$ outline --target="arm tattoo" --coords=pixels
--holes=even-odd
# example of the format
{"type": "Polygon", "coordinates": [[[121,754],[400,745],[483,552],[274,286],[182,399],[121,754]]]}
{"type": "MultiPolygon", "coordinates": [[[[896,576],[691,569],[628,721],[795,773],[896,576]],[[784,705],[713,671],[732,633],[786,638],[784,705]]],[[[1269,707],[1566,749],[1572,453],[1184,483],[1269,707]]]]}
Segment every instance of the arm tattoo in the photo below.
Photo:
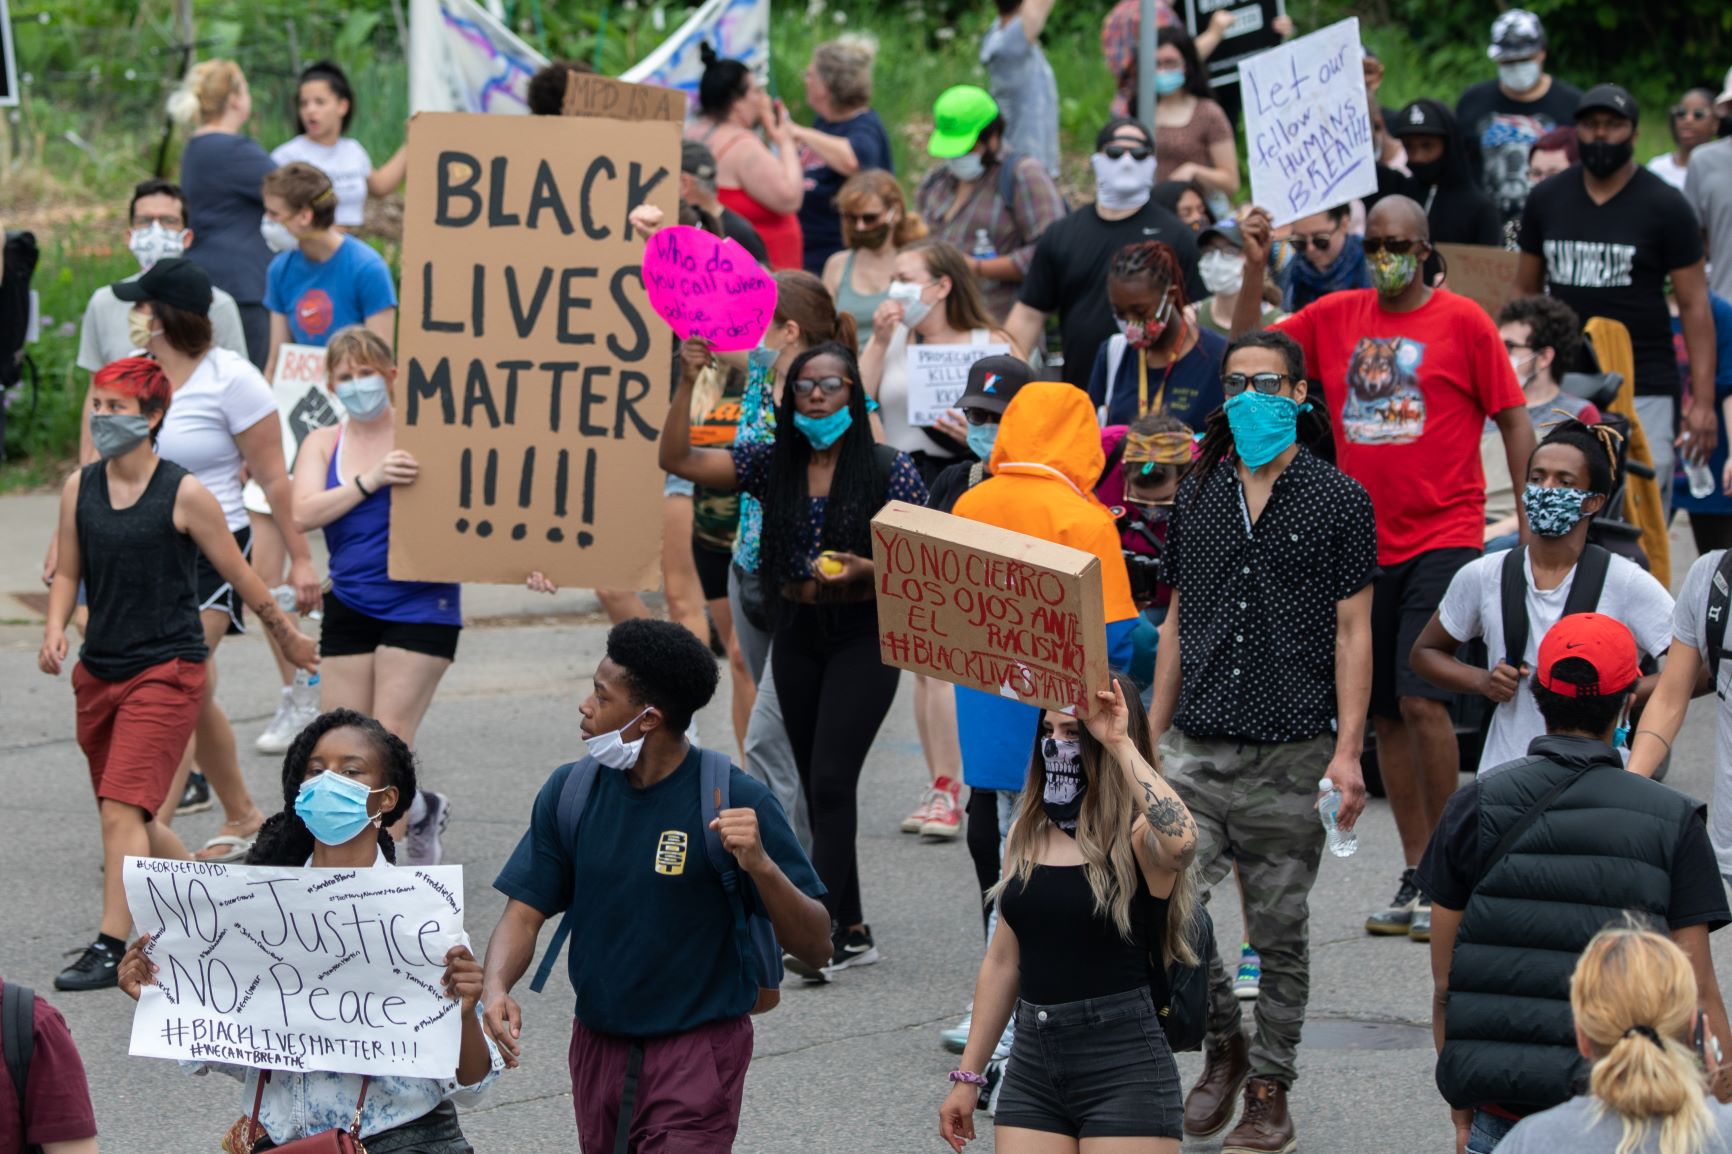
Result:
{"type": "Polygon", "coordinates": [[[1152,829],[1163,835],[1174,836],[1183,834],[1191,825],[1189,815],[1177,799],[1157,797],[1152,787],[1146,780],[1141,783],[1145,793],[1146,815],[1152,829]]]}

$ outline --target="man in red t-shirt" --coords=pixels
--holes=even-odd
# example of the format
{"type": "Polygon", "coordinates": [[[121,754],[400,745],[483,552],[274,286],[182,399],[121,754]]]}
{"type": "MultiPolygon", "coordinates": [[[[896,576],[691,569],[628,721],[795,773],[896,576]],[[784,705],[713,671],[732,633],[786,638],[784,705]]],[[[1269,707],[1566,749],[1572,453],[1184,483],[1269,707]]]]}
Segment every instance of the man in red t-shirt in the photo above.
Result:
{"type": "MultiPolygon", "coordinates": [[[[1429,940],[1430,907],[1415,883],[1415,869],[1459,777],[1459,752],[1447,706],[1450,695],[1413,672],[1408,656],[1459,567],[1482,554],[1486,487],[1478,450],[1485,419],[1497,422],[1512,476],[1524,476],[1536,442],[1523,395],[1497,328],[1478,303],[1424,283],[1419,271],[1432,251],[1425,211],[1409,197],[1391,196],[1380,201],[1368,217],[1364,245],[1375,288],[1333,292],[1276,325],[1300,344],[1332,425],[1338,467],[1368,490],[1377,517],[1379,576],[1374,585],[1372,615],[1374,668],[1371,705],[1380,766],[1407,864],[1392,905],[1369,916],[1368,932],[1429,940]]],[[[1246,285],[1264,283],[1272,219],[1255,208],[1243,223],[1246,285]]],[[[1259,294],[1243,291],[1233,321],[1234,335],[1259,326],[1259,294]]]]}
{"type": "MultiPolygon", "coordinates": [[[[32,1021],[34,1044],[21,1103],[4,1060],[0,1062],[0,1154],[13,1154],[38,1145],[47,1154],[96,1154],[94,1115],[82,1062],[61,1014],[38,996],[35,1000],[32,1021]]],[[[3,1020],[5,999],[13,994],[0,981],[0,1020],[3,1020]]]]}

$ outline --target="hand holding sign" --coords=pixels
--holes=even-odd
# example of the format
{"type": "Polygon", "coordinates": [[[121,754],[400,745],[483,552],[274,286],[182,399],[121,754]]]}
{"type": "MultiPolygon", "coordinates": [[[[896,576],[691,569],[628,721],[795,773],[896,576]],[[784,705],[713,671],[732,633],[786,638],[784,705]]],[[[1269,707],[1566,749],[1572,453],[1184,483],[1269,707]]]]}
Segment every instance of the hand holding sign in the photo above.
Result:
{"type": "Polygon", "coordinates": [[[729,352],[753,349],[773,320],[777,299],[775,282],[737,242],[688,226],[675,226],[659,230],[645,245],[642,268],[650,306],[682,339],[697,337],[707,340],[716,351],[729,352]]]}

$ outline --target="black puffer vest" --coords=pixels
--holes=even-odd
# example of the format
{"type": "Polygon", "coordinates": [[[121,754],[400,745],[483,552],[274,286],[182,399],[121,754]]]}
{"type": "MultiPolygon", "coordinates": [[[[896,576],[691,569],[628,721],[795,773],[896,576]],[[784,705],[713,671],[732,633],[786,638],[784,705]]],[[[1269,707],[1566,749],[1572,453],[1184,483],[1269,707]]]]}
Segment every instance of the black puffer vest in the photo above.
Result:
{"type": "Polygon", "coordinates": [[[1580,953],[1599,930],[1632,910],[1666,932],[1675,854],[1686,822],[1701,820],[1702,804],[1673,789],[1625,771],[1616,753],[1604,743],[1573,737],[1545,737],[1531,744],[1532,759],[1479,782],[1479,852],[1484,861],[1507,831],[1561,779],[1577,778],[1476,883],[1458,929],[1450,972],[1444,1046],[1435,1076],[1443,1097],[1456,1109],[1496,1104],[1521,1115],[1563,1103],[1586,1081],[1587,1065],[1576,1049],[1568,985],[1580,953]]]}

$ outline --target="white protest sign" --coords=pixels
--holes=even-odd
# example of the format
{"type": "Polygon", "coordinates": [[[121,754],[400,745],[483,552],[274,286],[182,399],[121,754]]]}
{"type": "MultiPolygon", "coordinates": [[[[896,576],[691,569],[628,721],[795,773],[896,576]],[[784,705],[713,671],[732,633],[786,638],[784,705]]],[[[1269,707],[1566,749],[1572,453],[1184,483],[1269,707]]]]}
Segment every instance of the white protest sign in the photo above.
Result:
{"type": "Polygon", "coordinates": [[[458,1002],[445,997],[440,985],[449,948],[468,942],[463,930],[462,866],[348,870],[232,865],[128,856],[122,865],[129,910],[140,931],[153,937],[146,951],[156,968],[155,984],[143,986],[133,1022],[129,1052],[136,1056],[227,1063],[260,1068],[450,1079],[458,1065],[461,1025],[458,1002]]]}
{"type": "Polygon", "coordinates": [[[340,402],[326,388],[326,351],[324,347],[293,344],[280,346],[272,388],[277,400],[284,441],[285,464],[292,472],[300,445],[310,431],[338,423],[344,412],[340,402]]]}
{"type": "Polygon", "coordinates": [[[942,414],[954,408],[965,387],[969,369],[974,362],[988,356],[1008,355],[1008,344],[983,344],[909,344],[907,357],[908,423],[914,426],[932,426],[942,414]]]}
{"type": "Polygon", "coordinates": [[[1269,210],[1278,226],[1375,192],[1377,187],[1358,20],[1353,17],[1240,62],[1253,202],[1269,210]]]}

